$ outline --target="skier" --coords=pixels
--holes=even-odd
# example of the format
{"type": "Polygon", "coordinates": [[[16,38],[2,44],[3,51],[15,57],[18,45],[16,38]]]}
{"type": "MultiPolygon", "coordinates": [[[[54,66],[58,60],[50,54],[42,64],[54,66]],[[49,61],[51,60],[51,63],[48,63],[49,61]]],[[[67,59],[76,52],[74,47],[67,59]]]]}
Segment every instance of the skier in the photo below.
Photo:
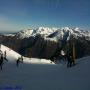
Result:
{"type": "Polygon", "coordinates": [[[4,52],[4,58],[7,62],[8,61],[6,57],[7,57],[6,53],[6,49],[4,52]]]}
{"type": "Polygon", "coordinates": [[[16,62],[16,66],[18,67],[20,62],[24,63],[23,62],[23,56],[20,57],[19,56],[16,62]]]}
{"type": "Polygon", "coordinates": [[[20,58],[18,58],[16,62],[16,66],[18,67],[20,62],[20,58]]]}
{"type": "Polygon", "coordinates": [[[68,63],[67,62],[67,67],[71,67],[72,65],[73,59],[72,61],[72,56],[71,55],[67,55],[67,59],[68,63]]]}
{"type": "Polygon", "coordinates": [[[3,62],[4,58],[3,59],[3,54],[1,54],[0,61],[0,65],[2,71],[3,62]]]}
{"type": "Polygon", "coordinates": [[[73,66],[76,65],[74,58],[72,58],[72,64],[73,66]]]}

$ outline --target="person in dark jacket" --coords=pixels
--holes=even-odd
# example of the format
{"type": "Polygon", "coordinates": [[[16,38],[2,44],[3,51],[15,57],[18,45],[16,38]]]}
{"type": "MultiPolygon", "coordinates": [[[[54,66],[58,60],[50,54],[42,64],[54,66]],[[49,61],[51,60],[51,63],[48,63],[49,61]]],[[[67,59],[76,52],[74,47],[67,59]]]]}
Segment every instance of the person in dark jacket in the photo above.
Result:
{"type": "Polygon", "coordinates": [[[3,54],[1,54],[0,61],[0,65],[2,71],[3,62],[4,58],[3,59],[3,54]]]}
{"type": "Polygon", "coordinates": [[[18,58],[16,62],[16,66],[18,67],[20,62],[20,58],[18,58]]]}
{"type": "Polygon", "coordinates": [[[19,57],[18,58],[16,61],[16,66],[18,67],[21,61],[23,64],[23,56],[19,57]]]}
{"type": "Polygon", "coordinates": [[[4,59],[6,59],[6,49],[4,52],[4,59]]]}
{"type": "Polygon", "coordinates": [[[67,58],[68,63],[67,61],[67,67],[71,67],[73,62],[72,56],[68,55],[67,58]]]}
{"type": "Polygon", "coordinates": [[[8,61],[7,58],[7,54],[5,49],[4,54],[4,60],[8,61]]]}

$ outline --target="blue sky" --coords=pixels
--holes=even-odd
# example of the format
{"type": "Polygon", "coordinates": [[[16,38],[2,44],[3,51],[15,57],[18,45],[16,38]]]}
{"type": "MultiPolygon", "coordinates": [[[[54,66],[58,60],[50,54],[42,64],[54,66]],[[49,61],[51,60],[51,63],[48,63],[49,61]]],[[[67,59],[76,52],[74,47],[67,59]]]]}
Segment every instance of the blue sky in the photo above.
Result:
{"type": "Polygon", "coordinates": [[[87,30],[89,29],[90,31],[90,0],[0,0],[0,31],[18,31],[25,28],[35,28],[40,26],[51,27],[67,27],[65,26],[74,27],[78,27],[83,28],[87,30]]]}

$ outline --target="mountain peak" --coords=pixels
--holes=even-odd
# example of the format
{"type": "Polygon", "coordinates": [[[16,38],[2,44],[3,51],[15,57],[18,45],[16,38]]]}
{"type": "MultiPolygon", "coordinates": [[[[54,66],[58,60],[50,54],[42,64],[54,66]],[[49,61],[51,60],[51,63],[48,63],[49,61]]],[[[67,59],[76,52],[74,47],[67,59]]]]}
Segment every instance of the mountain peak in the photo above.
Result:
{"type": "Polygon", "coordinates": [[[62,27],[61,30],[69,30],[71,28],[67,27],[62,27]]]}
{"type": "Polygon", "coordinates": [[[73,30],[77,31],[81,30],[77,27],[73,30]]]}

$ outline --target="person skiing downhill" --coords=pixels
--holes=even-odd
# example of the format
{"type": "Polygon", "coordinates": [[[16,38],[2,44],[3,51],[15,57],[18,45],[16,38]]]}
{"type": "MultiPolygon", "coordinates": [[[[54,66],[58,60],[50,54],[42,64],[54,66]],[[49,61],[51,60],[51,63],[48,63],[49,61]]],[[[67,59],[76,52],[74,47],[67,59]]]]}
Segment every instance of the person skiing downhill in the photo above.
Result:
{"type": "Polygon", "coordinates": [[[18,67],[20,62],[24,63],[23,62],[23,56],[19,57],[18,58],[16,61],[16,66],[18,67]]]}
{"type": "Polygon", "coordinates": [[[20,62],[20,58],[18,58],[16,62],[16,66],[18,67],[20,62]]]}
{"type": "Polygon", "coordinates": [[[1,54],[0,61],[0,65],[2,71],[3,62],[4,58],[3,59],[3,54],[1,54]]]}
{"type": "Polygon", "coordinates": [[[4,52],[4,57],[6,60],[6,49],[4,52]]]}
{"type": "Polygon", "coordinates": [[[5,49],[4,54],[4,58],[7,62],[8,61],[7,58],[7,54],[5,49]]]}

